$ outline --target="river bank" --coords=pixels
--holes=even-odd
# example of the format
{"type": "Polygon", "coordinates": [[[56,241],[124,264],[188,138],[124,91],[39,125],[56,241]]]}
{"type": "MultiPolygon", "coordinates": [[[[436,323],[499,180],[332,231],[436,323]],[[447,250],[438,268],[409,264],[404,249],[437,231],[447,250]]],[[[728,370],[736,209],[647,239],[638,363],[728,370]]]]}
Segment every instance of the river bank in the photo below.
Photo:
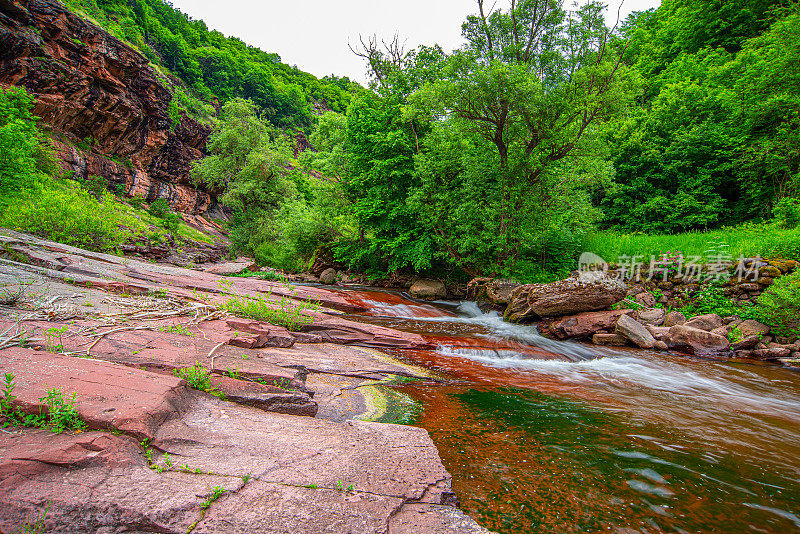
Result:
{"type": "Polygon", "coordinates": [[[5,425],[0,440],[0,532],[40,527],[50,532],[150,531],[169,532],[454,532],[487,532],[454,506],[457,500],[450,487],[450,479],[426,430],[369,422],[387,415],[387,407],[405,396],[384,390],[385,384],[398,380],[436,381],[436,377],[423,368],[395,360],[378,349],[387,347],[430,348],[421,336],[348,320],[341,314],[364,310],[342,295],[313,288],[294,288],[262,281],[226,279],[218,275],[89,252],[11,232],[3,232],[3,248],[25,262],[2,260],[0,266],[4,295],[0,348],[0,368],[5,376],[3,422],[28,421],[28,429],[5,425]],[[237,319],[224,310],[224,303],[234,297],[319,301],[312,329],[299,333],[257,321],[237,319]],[[52,433],[57,421],[66,420],[79,431],[52,433]],[[46,413],[46,421],[24,416],[46,413]]]}

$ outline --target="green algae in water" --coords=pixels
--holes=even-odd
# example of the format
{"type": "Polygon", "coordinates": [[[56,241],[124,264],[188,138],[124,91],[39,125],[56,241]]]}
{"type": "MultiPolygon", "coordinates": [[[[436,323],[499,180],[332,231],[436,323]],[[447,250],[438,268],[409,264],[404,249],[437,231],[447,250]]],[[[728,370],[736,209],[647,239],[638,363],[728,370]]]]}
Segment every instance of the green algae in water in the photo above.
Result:
{"type": "Polygon", "coordinates": [[[742,462],[729,452],[697,449],[694,442],[668,435],[655,425],[534,391],[510,389],[473,389],[449,395],[450,399],[428,409],[442,411],[442,417],[426,413],[424,420],[453,479],[464,509],[489,528],[505,534],[535,532],[591,532],[627,529],[640,532],[743,532],[755,524],[760,532],[800,532],[800,488],[793,473],[769,472],[757,463],[742,462]]]}
{"type": "Polygon", "coordinates": [[[376,421],[383,423],[406,425],[412,425],[416,423],[424,408],[423,403],[416,400],[407,394],[387,387],[380,387],[387,398],[387,404],[385,414],[376,421]]]}

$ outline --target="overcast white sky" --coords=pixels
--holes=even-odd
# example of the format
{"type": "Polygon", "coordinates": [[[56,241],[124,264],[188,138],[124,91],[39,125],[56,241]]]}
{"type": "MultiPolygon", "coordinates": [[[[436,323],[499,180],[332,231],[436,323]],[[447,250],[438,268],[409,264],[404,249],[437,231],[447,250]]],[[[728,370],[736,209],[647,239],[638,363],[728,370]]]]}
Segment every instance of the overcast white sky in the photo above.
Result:
{"type": "MultiPolygon", "coordinates": [[[[348,48],[348,42],[357,43],[360,35],[390,38],[397,32],[406,43],[406,48],[413,48],[420,44],[440,44],[447,52],[462,45],[460,30],[466,16],[476,11],[475,0],[394,0],[390,1],[358,0],[171,0],[174,6],[195,19],[204,20],[209,27],[229,36],[235,36],[250,44],[269,52],[278,53],[284,62],[298,67],[319,77],[330,74],[349,77],[362,83],[366,82],[366,68],[362,59],[353,55],[348,48]]],[[[622,9],[622,20],[632,11],[639,11],[659,6],[662,0],[625,0],[622,9]]],[[[608,18],[615,18],[621,0],[610,0],[608,18]]],[[[506,0],[497,0],[497,7],[506,6],[506,0]]]]}

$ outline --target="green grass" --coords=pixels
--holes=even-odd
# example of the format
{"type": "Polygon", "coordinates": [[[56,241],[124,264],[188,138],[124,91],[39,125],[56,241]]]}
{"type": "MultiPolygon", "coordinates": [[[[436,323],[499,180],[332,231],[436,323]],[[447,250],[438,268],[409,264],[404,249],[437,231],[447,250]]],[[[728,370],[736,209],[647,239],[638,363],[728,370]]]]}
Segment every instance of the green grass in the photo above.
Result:
{"type": "Polygon", "coordinates": [[[702,232],[698,231],[672,235],[622,234],[608,231],[592,234],[586,238],[584,250],[600,255],[608,262],[616,262],[620,256],[643,256],[646,262],[652,256],[659,257],[663,252],[680,251],[686,256],[698,256],[707,257],[706,252],[715,241],[722,241],[729,246],[728,251],[733,258],[759,256],[766,258],[777,258],[800,259],[800,229],[785,229],[767,224],[747,224],[742,226],[702,232]]]}
{"type": "MultiPolygon", "coordinates": [[[[0,226],[70,245],[100,251],[111,251],[130,238],[144,238],[150,241],[164,242],[169,231],[164,227],[164,219],[155,217],[142,209],[138,209],[119,199],[109,192],[102,191],[99,199],[76,182],[68,179],[42,178],[29,187],[17,192],[8,202],[9,207],[0,214],[0,226]]],[[[213,244],[213,239],[180,220],[177,227],[177,237],[179,241],[192,241],[213,244]]]]}

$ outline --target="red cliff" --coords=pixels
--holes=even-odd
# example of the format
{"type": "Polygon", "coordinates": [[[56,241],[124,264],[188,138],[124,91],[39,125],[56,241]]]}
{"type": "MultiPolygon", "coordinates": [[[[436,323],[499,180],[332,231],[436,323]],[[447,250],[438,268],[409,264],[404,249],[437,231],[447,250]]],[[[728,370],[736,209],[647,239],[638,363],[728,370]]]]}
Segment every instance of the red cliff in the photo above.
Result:
{"type": "Polygon", "coordinates": [[[53,132],[63,165],[79,178],[94,175],[102,176],[131,196],[141,194],[149,201],[164,197],[178,212],[203,213],[211,202],[210,192],[196,189],[190,182],[189,173],[192,161],[203,156],[210,128],[185,116],[174,128],[167,111],[173,96],[143,55],[102,29],[71,12],[55,0],[0,0],[0,84],[22,86],[38,99],[34,112],[53,132]]]}

